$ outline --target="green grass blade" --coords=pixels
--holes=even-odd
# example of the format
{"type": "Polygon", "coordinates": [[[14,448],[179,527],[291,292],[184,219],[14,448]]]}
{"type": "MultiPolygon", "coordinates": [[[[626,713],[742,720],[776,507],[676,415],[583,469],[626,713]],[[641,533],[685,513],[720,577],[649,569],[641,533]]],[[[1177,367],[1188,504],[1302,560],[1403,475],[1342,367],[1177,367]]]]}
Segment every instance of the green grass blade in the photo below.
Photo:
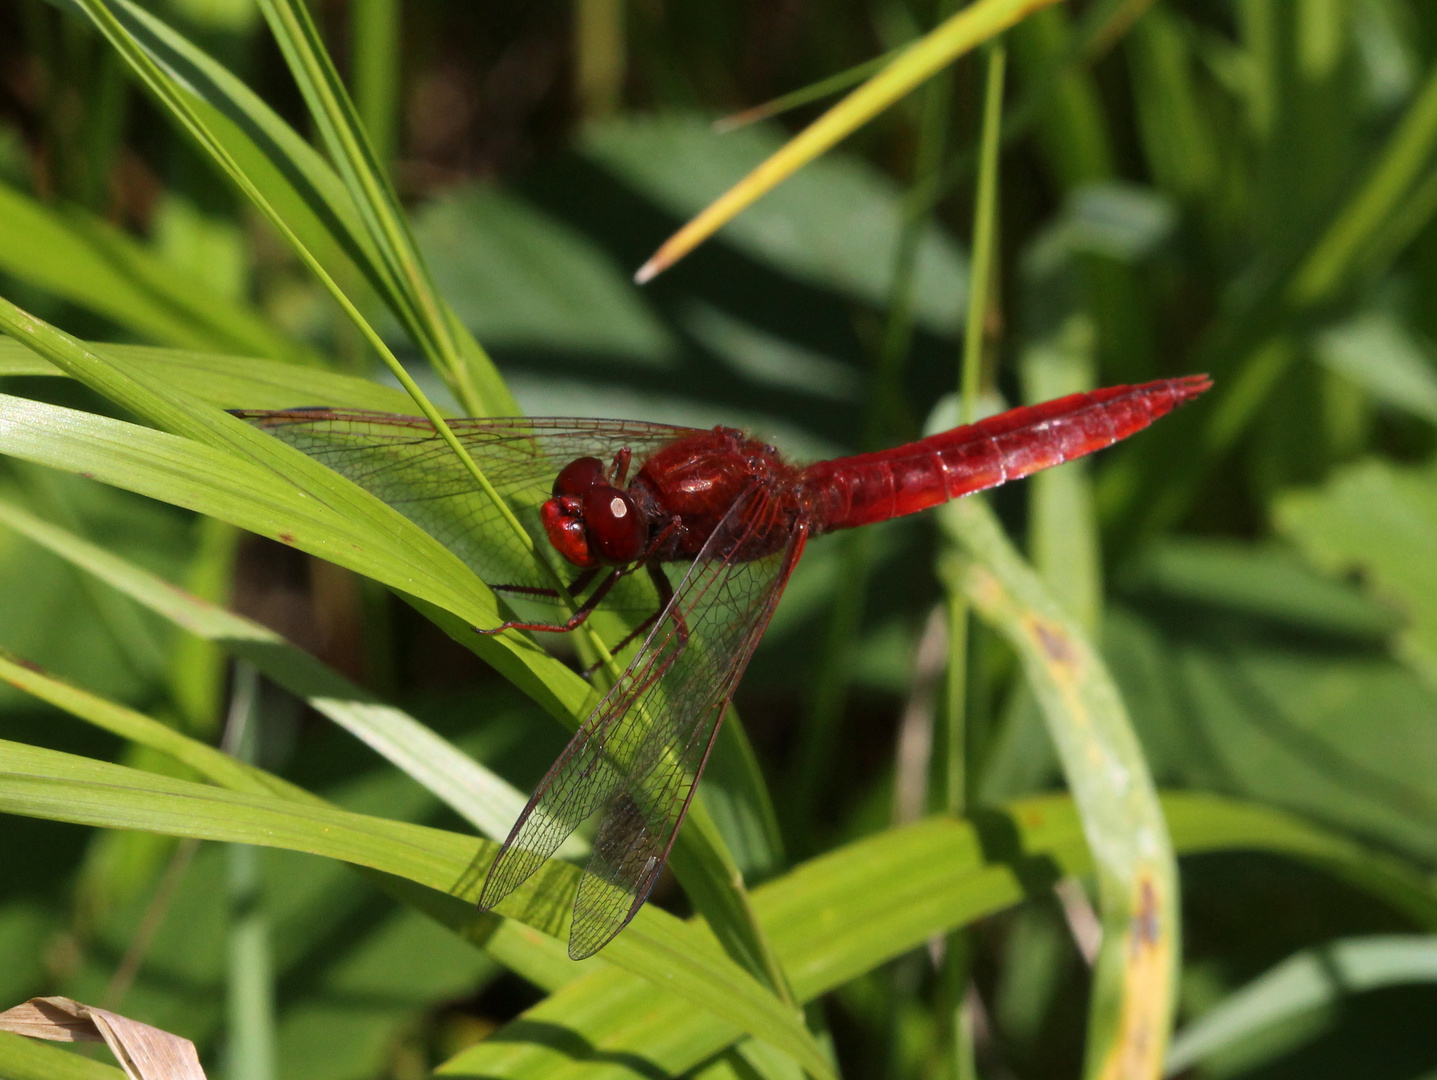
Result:
{"type": "MultiPolygon", "coordinates": [[[[230,1080],[276,1080],[276,989],[274,952],[271,944],[273,911],[271,898],[262,887],[263,848],[243,844],[228,845],[223,891],[226,911],[225,1014],[225,1043],[232,1062],[230,1080]]],[[[241,764],[252,765],[258,741],[258,674],[251,664],[239,663],[235,668],[224,734],[225,747],[241,764]]]]}
{"type": "MultiPolygon", "coordinates": [[[[97,348],[87,348],[79,342],[5,301],[0,299],[0,328],[42,355],[55,366],[160,427],[227,449],[235,449],[262,460],[273,452],[274,440],[260,431],[186,397],[142,368],[129,367],[108,358],[97,348]]],[[[532,551],[533,538],[525,531],[436,410],[401,367],[399,380],[474,478],[477,485],[500,510],[503,519],[525,547],[532,551]]],[[[299,468],[322,487],[339,479],[324,467],[312,462],[299,468]]],[[[546,560],[538,563],[552,577],[554,572],[546,560]]],[[[553,583],[563,592],[563,583],[553,576],[553,583]]],[[[288,458],[297,463],[304,455],[288,458]]],[[[608,658],[599,642],[600,655],[608,658]]]]}
{"type": "MultiPolygon", "coordinates": [[[[1393,222],[1402,218],[1406,237],[1420,231],[1408,213],[1437,155],[1437,70],[1433,71],[1344,203],[1311,230],[1284,274],[1265,267],[1263,276],[1275,279],[1265,287],[1249,289],[1217,320],[1201,346],[1194,369],[1212,372],[1216,387],[1207,400],[1154,431],[1140,452],[1131,448],[1120,455],[1103,479],[1102,501],[1136,538],[1149,536],[1180,521],[1197,496],[1202,479],[1259,416],[1264,403],[1293,361],[1297,348],[1291,324],[1339,298],[1343,291],[1386,268],[1374,262],[1374,250],[1388,261],[1401,254],[1388,235],[1393,222]]],[[[1417,198],[1429,214],[1437,212],[1437,199],[1417,198]]]]}
{"type": "MultiPolygon", "coordinates": [[[[192,442],[81,413],[0,397],[0,450],[164,499],[290,544],[380,581],[425,604],[432,618],[573,731],[595,703],[594,688],[527,638],[519,635],[474,635],[471,628],[501,622],[492,593],[453,554],[405,518],[348,481],[255,428],[187,396],[146,369],[108,358],[0,300],[0,325],[58,367],[158,425],[200,441],[192,442]],[[103,438],[116,450],[94,457],[103,438]]],[[[692,898],[710,918],[726,948],[760,979],[778,974],[742,891],[741,878],[718,830],[696,798],[675,847],[674,865],[692,898]]]]}
{"type": "Polygon", "coordinates": [[[260,188],[207,120],[209,116],[181,81],[164,69],[138,42],[116,12],[132,14],[124,0],[116,0],[113,7],[104,0],[76,0],[97,28],[130,66],[164,111],[174,118],[203,154],[210,158],[281,235],[382,357],[388,355],[388,349],[315,254],[311,251],[260,188]]]}
{"type": "MultiPolygon", "coordinates": [[[[91,351],[99,349],[115,360],[132,368],[150,372],[163,383],[218,408],[275,409],[314,405],[404,413],[412,411],[413,400],[400,390],[357,377],[260,358],[126,344],[104,343],[84,346],[91,351]]],[[[69,377],[67,373],[18,341],[0,337],[0,375],[36,375],[69,377]]]]}
{"type": "Polygon", "coordinates": [[[721,828],[745,878],[749,880],[766,879],[778,871],[784,863],[784,849],[777,815],[757,754],[735,711],[731,709],[716,741],[701,781],[701,791],[709,811],[721,828]]]}
{"type": "MultiPolygon", "coordinates": [[[[183,629],[253,664],[256,669],[356,736],[439,798],[491,839],[503,839],[527,801],[526,796],[401,710],[381,702],[267,628],[202,601],[145,570],[0,500],[0,524],[11,528],[183,629]]],[[[74,696],[67,705],[36,688],[44,683],[38,674],[25,679],[0,657],[0,678],[79,715],[74,696]]],[[[118,730],[86,712],[85,717],[115,733],[172,754],[214,782],[245,791],[172,749],[118,730]]]]}
{"type": "Polygon", "coordinates": [[[1437,72],[1433,73],[1410,105],[1363,180],[1329,224],[1291,282],[1286,299],[1299,310],[1332,297],[1360,262],[1364,250],[1387,222],[1399,214],[1408,196],[1426,173],[1437,150],[1437,72]]]}
{"type": "MultiPolygon", "coordinates": [[[[17,456],[96,478],[213,516],[318,555],[452,613],[471,627],[496,625],[500,620],[492,593],[454,555],[403,516],[348,481],[254,427],[189,397],[141,368],[120,365],[0,299],[0,327],[93,389],[163,428],[189,437],[178,438],[85,414],[14,399],[6,400],[9,426],[0,428],[0,445],[17,456]],[[94,452],[102,439],[114,449],[105,455],[94,452]]],[[[577,675],[519,635],[480,636],[476,643],[463,633],[457,635],[545,708],[572,724],[592,706],[592,691],[577,675]]]]}
{"type": "Polygon", "coordinates": [[[803,106],[846,89],[863,81],[879,71],[900,52],[901,46],[829,76],[760,104],[722,118],[714,123],[715,133],[727,133],[803,106]]]}
{"type": "MultiPolygon", "coordinates": [[[[411,397],[500,512],[522,546],[532,542],[425,394],[319,259],[306,246],[206,122],[203,114],[197,110],[180,82],[169,76],[135,41],[104,0],[77,0],[103,35],[119,51],[160,103],[266,218],[325,289],[411,397]]],[[[564,596],[563,584],[556,577],[553,583],[564,596]]]]}
{"type": "MultiPolygon", "coordinates": [[[[229,791],[45,749],[0,740],[0,803],[6,812],[108,828],[128,828],[222,842],[251,843],[312,853],[391,873],[466,898],[478,889],[460,884],[475,853],[490,854],[495,845],[470,837],[271,796],[229,791]]],[[[558,912],[548,921],[535,920],[544,931],[556,925],[558,912]]],[[[555,864],[547,874],[563,878],[567,871],[555,864]]]]}
{"type": "Polygon", "coordinates": [[[676,843],[670,854],[670,864],[694,906],[717,929],[726,952],[767,986],[784,1006],[792,1007],[794,1003],[786,973],[765,934],[743,885],[743,876],[706,806],[698,804],[698,815],[694,816],[695,805],[691,805],[681,831],[681,843],[676,843]]]}
{"type": "MultiPolygon", "coordinates": [[[[1002,38],[987,46],[987,65],[971,236],[973,259],[957,381],[959,423],[968,424],[974,421],[979,397],[990,312],[1001,308],[993,280],[1002,271],[998,263],[998,188],[1008,49],[1002,38]]],[[[973,803],[969,748],[977,743],[971,736],[968,709],[969,665],[969,604],[955,591],[950,590],[945,607],[948,633],[944,708],[942,712],[943,806],[951,814],[964,817],[973,803]]],[[[972,983],[973,947],[966,932],[956,931],[947,938],[939,976],[938,1008],[938,1054],[955,1080],[969,1080],[977,1075],[975,1055],[973,1005],[968,993],[972,983]]]]}
{"type": "Polygon", "coordinates": [[[17,280],[27,282],[106,317],[123,328],[158,343],[195,348],[254,353],[311,365],[323,364],[322,358],[308,347],[281,333],[253,308],[210,291],[203,283],[163,262],[151,250],[103,220],[73,206],[63,210],[47,207],[10,187],[0,183],[0,232],[7,240],[0,248],[0,267],[17,280]]]}
{"type": "MultiPolygon", "coordinates": [[[[458,351],[446,312],[405,220],[396,195],[360,121],[359,116],[322,43],[306,6],[293,0],[259,0],[261,8],[299,86],[323,140],[402,299],[412,326],[419,331],[418,342],[468,413],[479,415],[486,404],[458,351]]],[[[493,368],[486,355],[486,371],[493,368]]]]}
{"type": "Polygon", "coordinates": [[[360,0],[353,7],[353,76],[356,110],[371,141],[379,162],[387,167],[394,159],[401,103],[400,66],[403,40],[400,0],[360,0]]]}
{"type": "Polygon", "coordinates": [[[314,801],[320,801],[304,790],[259,770],[149,717],[75,687],[0,651],[0,680],[121,738],[156,750],[191,768],[199,776],[233,791],[314,801]]]}
{"type": "Polygon", "coordinates": [[[166,493],[162,475],[149,473],[147,480],[157,488],[143,493],[197,509],[196,501],[206,502],[223,520],[247,516],[247,527],[386,581],[395,574],[378,566],[376,538],[386,529],[402,528],[408,540],[426,545],[429,556],[442,560],[444,585],[433,571],[411,579],[411,590],[436,600],[488,612],[497,611],[487,589],[438,544],[391,509],[299,454],[293,453],[245,423],[159,383],[153,375],[116,364],[0,300],[0,327],[105,396],[165,429],[158,432],[96,416],[17,399],[8,399],[10,423],[5,430],[16,450],[23,445],[33,455],[46,446],[57,453],[50,465],[82,473],[94,454],[83,445],[86,439],[109,441],[128,463],[96,461],[96,476],[126,488],[141,482],[144,466],[167,462],[174,471],[175,493],[166,493]],[[309,519],[306,542],[286,534],[273,515],[282,507],[293,508],[309,519]],[[268,486],[267,511],[246,511],[241,504],[268,486]],[[185,454],[194,455],[194,467],[185,469],[185,454]],[[330,525],[331,538],[325,538],[322,523],[330,525]],[[287,483],[275,485],[276,474],[287,483]]]}
{"type": "MultiPolygon", "coordinates": [[[[127,829],[308,852],[405,878],[472,903],[477,899],[483,872],[476,873],[498,850],[493,843],[438,830],[273,797],[230,792],[48,750],[0,740],[0,811],[100,827],[127,829]]],[[[775,1005],[773,996],[692,929],[658,909],[648,905],[605,951],[604,960],[644,977],[788,1053],[818,1078],[833,1076],[797,1013],[775,1005]]],[[[568,900],[577,886],[578,868],[551,861],[498,907],[498,912],[557,937],[567,930],[568,900]]]]}
{"type": "Polygon", "coordinates": [[[1174,1039],[1165,1069],[1169,1076],[1200,1066],[1207,1058],[1245,1042],[1260,1038],[1264,1032],[1290,1026],[1294,1021],[1326,1009],[1341,1008],[1344,1000],[1354,994],[1393,985],[1437,982],[1437,939],[1430,935],[1391,935],[1341,939],[1300,951],[1232,993],[1180,1032],[1174,1039]]]}
{"type": "Polygon", "coordinates": [[[1396,653],[1431,683],[1437,686],[1437,478],[1430,469],[1402,469],[1374,458],[1340,470],[1323,489],[1289,491],[1278,496],[1273,508],[1276,528],[1296,545],[1313,565],[1334,576],[1358,573],[1370,592],[1407,615],[1407,625],[1397,634],[1396,653]]]}
{"type": "MultiPolygon", "coordinates": [[[[64,683],[23,662],[15,662],[0,654],[0,679],[83,720],[139,745],[164,753],[187,766],[208,781],[237,792],[281,797],[315,805],[328,805],[317,796],[282,779],[241,762],[210,745],[188,737],[148,717],[64,683]]],[[[405,879],[369,871],[383,889],[489,951],[496,959],[538,986],[554,989],[573,979],[575,972],[563,944],[506,920],[496,928],[491,919],[484,923],[473,905],[417,887],[405,879]]]]}
{"type": "MultiPolygon", "coordinates": [[[[1094,868],[1076,809],[1068,797],[1043,796],[981,813],[968,822],[939,817],[862,839],[810,861],[753,892],[754,904],[801,1000],[807,1002],[944,933],[1046,892],[1060,877],[1089,875],[1094,868]]],[[[656,1069],[667,1075],[683,1075],[733,1042],[737,1033],[621,972],[610,969],[573,982],[521,1016],[505,1034],[468,1049],[441,1067],[437,1073],[525,1080],[558,1080],[607,1065],[629,1079],[656,1069]],[[643,1063],[642,1070],[613,1064],[628,1060],[643,1063]],[[593,1048],[575,1059],[573,1046],[593,1048]]],[[[1162,801],[1178,852],[1260,851],[1310,862],[1373,893],[1424,928],[1437,928],[1437,892],[1421,870],[1371,853],[1359,845],[1286,814],[1255,805],[1203,795],[1169,794],[1162,801]]]]}
{"type": "Polygon", "coordinates": [[[549,712],[574,725],[593,701],[592,690],[575,674],[525,639],[514,637],[494,646],[495,638],[471,634],[474,625],[494,625],[500,617],[491,595],[455,556],[401,516],[324,469],[314,477],[304,476],[303,455],[288,457],[261,446],[252,457],[220,451],[192,441],[113,420],[0,395],[0,453],[79,474],[212,516],[342,565],[450,614],[449,628],[549,712]],[[276,478],[311,480],[313,484],[276,484],[276,478]]]}
{"type": "Polygon", "coordinates": [[[942,571],[1020,655],[1028,682],[1043,709],[1096,860],[1104,939],[1096,966],[1084,1075],[1088,1077],[1159,1075],[1173,1015],[1180,934],[1176,866],[1168,831],[1143,755],[1119,693],[1080,626],[1056,602],[1008,543],[990,509],[976,500],[960,500],[940,510],[942,527],[971,557],[951,559],[942,571]]]}
{"type": "MultiPolygon", "coordinates": [[[[210,125],[181,80],[174,78],[140,45],[105,0],[77,0],[97,28],[122,55],[164,109],[172,115],[203,152],[207,154],[276,229],[337,304],[407,392],[497,508],[521,545],[530,546],[531,540],[431,402],[317,256],[305,244],[210,125]]],[[[409,310],[407,293],[397,286],[388,290],[401,320],[409,310]]],[[[437,320],[452,330],[457,321],[447,310],[437,320]]],[[[411,326],[421,344],[426,340],[421,327],[411,326]]],[[[602,643],[593,638],[597,651],[608,662],[602,643]]],[[[552,584],[565,596],[564,585],[555,577],[552,584]]],[[[471,391],[466,398],[477,404],[485,404],[471,391]]],[[[547,563],[540,561],[541,569],[552,575],[547,563]]],[[[394,285],[393,275],[387,275],[384,283],[394,285]]],[[[113,0],[121,9],[127,0],[113,0]]],[[[507,391],[499,398],[508,403],[507,391]]]]}
{"type": "MultiPolygon", "coordinates": [[[[339,177],[322,156],[230,71],[153,14],[136,5],[117,0],[108,7],[134,50],[149,60],[190,103],[213,138],[224,147],[313,252],[320,256],[334,277],[347,281],[363,277],[383,301],[389,303],[393,286],[383,278],[383,266],[339,177]]],[[[129,53],[124,57],[134,66],[140,57],[129,53]]]]}
{"type": "MultiPolygon", "coordinates": [[[[127,368],[0,298],[0,329],[22,342],[68,374],[162,428],[226,450],[237,451],[262,461],[275,456],[275,441],[257,429],[175,391],[141,369],[127,368]]],[[[522,544],[531,550],[533,541],[486,479],[436,410],[390,353],[399,380],[494,504],[522,544]]],[[[293,463],[291,471],[303,474],[323,489],[338,479],[331,471],[297,454],[278,456],[293,463]]],[[[374,509],[383,505],[369,496],[354,503],[374,509]]],[[[542,559],[538,564],[553,577],[553,569],[542,559]]],[[[384,511],[390,518],[399,516],[385,506],[384,511]]],[[[554,576],[554,584],[563,592],[564,585],[554,576]]],[[[479,582],[471,576],[470,589],[479,582]]],[[[353,494],[360,490],[350,484],[353,494]]]]}
{"type": "Polygon", "coordinates": [[[30,1038],[0,1031],[0,1072],[9,1080],[126,1080],[126,1074],[120,1069],[30,1038]]]}
{"type": "MultiPolygon", "coordinates": [[[[169,75],[137,43],[104,0],[77,0],[103,35],[118,50],[162,106],[266,218],[325,289],[443,437],[476,480],[477,485],[494,499],[502,514],[508,511],[478,468],[413,379],[320,260],[304,243],[217,135],[180,82],[169,75]]],[[[521,543],[527,543],[527,535],[512,519],[510,523],[521,543]]]]}
{"type": "MultiPolygon", "coordinates": [[[[359,211],[335,170],[263,101],[230,72],[158,18],[128,0],[87,0],[81,5],[100,25],[120,54],[223,171],[270,219],[329,288],[333,280],[344,281],[351,290],[360,279],[389,307],[416,342],[424,339],[403,289],[374,244],[359,211]]],[[[517,413],[516,405],[482,350],[445,305],[444,317],[481,395],[481,414],[502,415],[517,413]]],[[[354,320],[345,298],[330,292],[354,320]]]]}
{"type": "Polygon", "coordinates": [[[996,246],[998,238],[997,199],[1000,158],[999,138],[1002,124],[1007,58],[1007,47],[1000,42],[991,47],[988,56],[983,121],[980,138],[979,167],[973,214],[973,263],[963,329],[963,342],[959,372],[959,423],[972,423],[977,404],[983,367],[984,329],[992,297],[990,287],[994,276],[996,246]]]}

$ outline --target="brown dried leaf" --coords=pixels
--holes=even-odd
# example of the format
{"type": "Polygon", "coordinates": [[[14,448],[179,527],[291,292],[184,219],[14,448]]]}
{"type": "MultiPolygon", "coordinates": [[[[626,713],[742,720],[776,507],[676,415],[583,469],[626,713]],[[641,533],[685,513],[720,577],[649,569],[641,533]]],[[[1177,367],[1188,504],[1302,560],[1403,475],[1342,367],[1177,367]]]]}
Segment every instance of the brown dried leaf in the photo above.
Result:
{"type": "Polygon", "coordinates": [[[104,1041],[131,1080],[206,1080],[192,1041],[111,1012],[88,1006],[65,997],[37,997],[0,1014],[0,1030],[52,1041],[104,1041]]]}

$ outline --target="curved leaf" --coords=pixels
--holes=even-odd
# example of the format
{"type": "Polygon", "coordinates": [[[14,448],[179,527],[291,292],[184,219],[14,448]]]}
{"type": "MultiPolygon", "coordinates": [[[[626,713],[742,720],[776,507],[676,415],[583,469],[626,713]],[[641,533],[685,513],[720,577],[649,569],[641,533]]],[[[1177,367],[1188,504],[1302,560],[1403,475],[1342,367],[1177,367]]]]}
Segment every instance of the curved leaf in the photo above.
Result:
{"type": "MultiPolygon", "coordinates": [[[[387,272],[386,279],[393,283],[393,298],[402,305],[402,317],[426,354],[468,412],[479,413],[486,403],[471,380],[471,372],[457,349],[454,333],[457,324],[440,299],[399,205],[399,201],[365,133],[356,110],[325,49],[307,8],[290,0],[261,0],[260,6],[298,84],[325,143],[387,272]]],[[[483,362],[481,374],[497,384],[497,374],[483,349],[470,340],[483,362]]]]}
{"type": "MultiPolygon", "coordinates": [[[[501,621],[492,593],[448,549],[397,512],[346,479],[255,428],[184,394],[146,369],[113,361],[0,299],[0,326],[74,377],[157,424],[200,441],[194,442],[72,411],[0,397],[0,452],[77,472],[205,513],[305,550],[380,581],[411,597],[454,638],[466,644],[572,731],[595,704],[594,691],[581,678],[527,638],[515,634],[473,635],[474,626],[493,626],[501,621]]],[[[730,954],[777,989],[784,985],[743,893],[742,879],[719,831],[697,799],[676,842],[671,863],[695,904],[710,918],[730,954]]]]}
{"type": "MultiPolygon", "coordinates": [[[[1074,804],[1065,796],[1024,799],[966,822],[936,818],[860,840],[809,862],[753,892],[754,904],[801,1000],[807,1002],[939,935],[1049,890],[1062,876],[1091,874],[1093,865],[1074,804]]],[[[634,1080],[685,1073],[735,1040],[739,1033],[616,970],[586,976],[557,991],[487,1040],[459,1054],[437,1070],[441,1075],[544,1080],[603,1077],[634,1080]]],[[[1202,795],[1167,794],[1161,799],[1176,849],[1184,855],[1220,851],[1260,851],[1309,861],[1372,892],[1424,927],[1437,929],[1437,892],[1421,872],[1290,816],[1251,804],[1202,795]]]]}
{"type": "Polygon", "coordinates": [[[939,511],[943,526],[968,554],[946,560],[941,572],[1007,640],[1022,660],[1026,680],[1041,705],[1094,854],[1104,938],[1095,969],[1085,1075],[1096,1077],[1148,1077],[1159,1075],[1172,1020],[1180,934],[1176,864],[1168,832],[1147,765],[1118,690],[1079,624],[1056,602],[1008,542],[987,504],[970,499],[948,504],[939,511]]]}
{"type": "Polygon", "coordinates": [[[125,1073],[118,1068],[94,1061],[77,1053],[67,1051],[14,1034],[0,1032],[0,1072],[9,1080],[126,1080],[125,1073]]]}
{"type": "Polygon", "coordinates": [[[280,332],[253,308],[210,291],[205,284],[161,261],[150,249],[103,220],[75,208],[52,209],[0,183],[0,232],[8,238],[0,248],[0,264],[10,275],[111,319],[119,326],[157,342],[181,346],[249,351],[314,366],[324,362],[313,350],[280,332]]]}
{"type": "MultiPolygon", "coordinates": [[[[79,0],[81,6],[181,126],[189,130],[216,164],[288,235],[302,258],[313,259],[312,268],[334,281],[345,281],[350,291],[360,276],[395,313],[422,348],[432,338],[415,318],[416,302],[405,280],[394,277],[365,225],[361,212],[330,165],[252,91],[225,68],[149,12],[127,0],[79,0]]],[[[513,401],[484,352],[443,305],[436,322],[447,325],[481,396],[482,412],[514,413],[513,401]]]]}
{"type": "MultiPolygon", "coordinates": [[[[0,740],[0,811],[109,828],[136,829],[175,836],[276,847],[322,855],[405,878],[475,904],[483,874],[476,871],[495,855],[498,845],[448,832],[270,796],[226,791],[48,750],[0,740]]],[[[605,951],[605,960],[648,979],[787,1052],[818,1078],[832,1075],[796,1012],[774,1007],[771,994],[700,935],[662,910],[646,905],[626,932],[605,951]]],[[[552,860],[500,905],[498,911],[554,936],[566,936],[569,904],[581,871],[552,860]]]]}
{"type": "MultiPolygon", "coordinates": [[[[87,350],[102,349],[105,355],[131,368],[152,373],[162,383],[219,408],[276,409],[322,405],[404,413],[413,411],[413,400],[401,390],[353,376],[256,357],[179,349],[112,343],[85,344],[87,350]]],[[[18,341],[0,337],[0,375],[72,376],[18,341]]]]}
{"type": "MultiPolygon", "coordinates": [[[[197,636],[227,649],[340,725],[420,783],[491,839],[504,838],[527,800],[526,796],[404,712],[381,702],[267,628],[202,601],[138,567],[0,500],[0,525],[6,525],[197,636]]],[[[201,767],[179,752],[106,724],[100,717],[115,719],[128,712],[34,673],[7,662],[0,652],[0,678],[70,711],[90,710],[81,714],[118,734],[169,753],[197,769],[201,767]]],[[[238,790],[246,790],[201,769],[210,779],[238,790]]],[[[189,740],[175,745],[187,753],[189,740]]]]}
{"type": "Polygon", "coordinates": [[[1296,543],[1313,564],[1332,575],[1359,570],[1371,591],[1406,614],[1410,624],[1399,634],[1398,653],[1432,684],[1437,686],[1437,474],[1431,469],[1404,469],[1373,459],[1343,468],[1322,490],[1285,492],[1276,502],[1274,515],[1277,527],[1296,543]]]}
{"type": "Polygon", "coordinates": [[[1382,935],[1343,939],[1300,951],[1229,995],[1175,1036],[1164,1070],[1169,1077],[1197,1066],[1213,1055],[1309,1013],[1338,1004],[1351,994],[1402,983],[1437,983],[1437,938],[1430,935],[1382,935]]]}

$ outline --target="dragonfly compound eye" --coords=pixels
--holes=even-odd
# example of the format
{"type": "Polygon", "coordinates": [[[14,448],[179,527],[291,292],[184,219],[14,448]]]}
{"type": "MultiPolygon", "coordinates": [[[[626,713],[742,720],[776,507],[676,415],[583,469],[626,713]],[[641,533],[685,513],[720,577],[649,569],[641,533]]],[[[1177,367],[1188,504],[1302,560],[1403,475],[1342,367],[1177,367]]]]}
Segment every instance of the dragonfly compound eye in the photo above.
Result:
{"type": "Polygon", "coordinates": [[[582,496],[595,485],[604,482],[604,465],[597,457],[583,457],[572,461],[561,470],[554,482],[552,494],[555,498],[566,496],[582,496]]]}
{"type": "Polygon", "coordinates": [[[622,490],[603,484],[595,484],[583,495],[583,517],[588,529],[588,537],[592,556],[606,563],[619,564],[634,562],[643,552],[648,531],[647,523],[631,498],[622,490]]]}
{"type": "Polygon", "coordinates": [[[599,565],[599,561],[591,551],[583,514],[583,501],[578,495],[566,495],[548,500],[541,507],[540,514],[542,525],[553,547],[570,563],[581,568],[589,568],[599,565]]]}

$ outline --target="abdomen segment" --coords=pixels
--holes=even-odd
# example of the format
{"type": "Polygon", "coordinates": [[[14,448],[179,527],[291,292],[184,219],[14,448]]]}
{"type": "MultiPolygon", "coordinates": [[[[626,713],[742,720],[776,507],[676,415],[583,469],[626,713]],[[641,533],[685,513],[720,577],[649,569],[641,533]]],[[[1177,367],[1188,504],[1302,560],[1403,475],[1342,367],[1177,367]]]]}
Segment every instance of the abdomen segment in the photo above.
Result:
{"type": "Polygon", "coordinates": [[[1019,408],[893,449],[817,463],[803,471],[800,481],[813,509],[816,533],[876,522],[926,509],[963,495],[993,487],[1112,445],[1205,391],[1212,384],[1204,374],[1129,386],[1119,386],[1068,396],[1033,406],[1019,408]]]}

